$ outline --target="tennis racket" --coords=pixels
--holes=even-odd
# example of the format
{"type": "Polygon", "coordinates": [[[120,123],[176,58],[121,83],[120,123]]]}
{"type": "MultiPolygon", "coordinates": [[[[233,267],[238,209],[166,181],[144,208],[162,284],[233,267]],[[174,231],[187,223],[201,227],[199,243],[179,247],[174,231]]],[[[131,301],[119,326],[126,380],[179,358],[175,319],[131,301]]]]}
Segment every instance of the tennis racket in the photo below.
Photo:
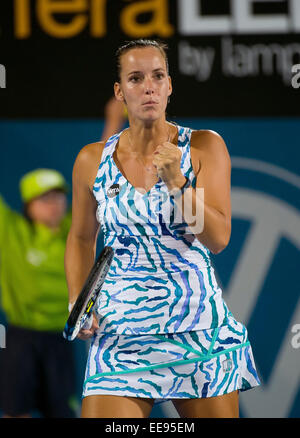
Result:
{"type": "Polygon", "coordinates": [[[82,289],[71,311],[63,331],[64,338],[70,341],[74,340],[83,326],[88,326],[88,322],[92,317],[92,313],[109,269],[114,255],[114,250],[107,245],[102,251],[94,264],[82,289]]]}

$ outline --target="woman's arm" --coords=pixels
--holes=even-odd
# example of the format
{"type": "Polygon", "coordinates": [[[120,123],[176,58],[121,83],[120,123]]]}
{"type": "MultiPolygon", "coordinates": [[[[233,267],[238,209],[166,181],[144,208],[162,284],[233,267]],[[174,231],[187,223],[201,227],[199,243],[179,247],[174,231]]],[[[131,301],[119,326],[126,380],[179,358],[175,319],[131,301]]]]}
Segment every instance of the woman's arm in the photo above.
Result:
{"type": "Polygon", "coordinates": [[[229,154],[224,141],[221,136],[214,132],[210,131],[197,131],[191,147],[196,151],[195,157],[198,157],[199,169],[197,174],[196,189],[189,192],[192,199],[193,211],[197,219],[196,204],[196,198],[202,202],[204,209],[204,213],[203,232],[197,233],[197,223],[195,229],[195,234],[199,241],[205,245],[214,254],[220,253],[229,243],[231,232],[231,163],[229,154]]]}
{"type": "Polygon", "coordinates": [[[96,212],[97,204],[92,192],[94,182],[103,148],[103,144],[98,143],[85,146],[77,156],[73,169],[72,183],[73,187],[72,200],[72,222],[67,239],[65,255],[65,271],[69,294],[69,302],[74,303],[82,288],[94,263],[98,230],[99,226],[96,217],[96,212]]]}
{"type": "Polygon", "coordinates": [[[126,108],[123,102],[118,102],[114,96],[106,103],[105,109],[105,121],[103,130],[101,138],[102,141],[106,142],[109,137],[119,132],[123,126],[127,118],[126,115],[126,108]]]}
{"type": "MultiPolygon", "coordinates": [[[[230,157],[226,146],[221,136],[212,131],[205,130],[201,131],[194,131],[192,135],[191,150],[194,171],[196,176],[196,189],[190,187],[185,190],[183,195],[175,199],[176,204],[185,221],[200,242],[208,248],[212,253],[216,254],[222,251],[229,243],[231,232],[231,201],[230,197],[231,187],[231,166],[230,157]]],[[[165,181],[169,191],[175,190],[184,186],[186,179],[180,169],[180,165],[181,153],[174,149],[174,145],[167,144],[160,147],[161,160],[157,162],[163,168],[164,163],[169,163],[169,168],[168,175],[166,174],[165,181]],[[164,162],[164,155],[166,158],[164,162]]]]}

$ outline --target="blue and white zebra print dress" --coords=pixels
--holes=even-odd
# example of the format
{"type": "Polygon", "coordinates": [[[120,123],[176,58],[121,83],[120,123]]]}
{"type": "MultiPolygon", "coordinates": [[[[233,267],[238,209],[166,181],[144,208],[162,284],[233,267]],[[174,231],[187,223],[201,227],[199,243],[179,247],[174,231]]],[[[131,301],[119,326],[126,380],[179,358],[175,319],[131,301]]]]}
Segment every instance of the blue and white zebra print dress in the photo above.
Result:
{"type": "MultiPolygon", "coordinates": [[[[105,147],[93,190],[98,204],[97,217],[104,233],[104,244],[114,247],[115,257],[102,290],[98,310],[100,317],[100,331],[106,333],[110,332],[122,334],[171,333],[219,327],[228,318],[228,310],[223,300],[221,290],[218,286],[209,256],[209,252],[190,231],[186,224],[178,220],[178,215],[175,211],[173,199],[169,196],[167,186],[160,180],[149,192],[144,194],[134,188],[126,179],[116,165],[113,156],[120,134],[110,138],[105,147]]],[[[182,153],[181,169],[183,174],[190,179],[192,186],[196,185],[196,180],[191,163],[190,146],[191,130],[179,127],[178,146],[182,153]]]]}
{"type": "MultiPolygon", "coordinates": [[[[198,241],[175,209],[174,200],[169,196],[167,186],[160,180],[146,193],[132,186],[119,170],[113,157],[121,132],[108,139],[103,151],[93,190],[98,205],[97,218],[104,234],[104,244],[114,248],[115,255],[101,292],[96,309],[99,320],[99,328],[92,341],[86,371],[83,396],[91,394],[107,394],[154,398],[158,401],[170,398],[210,397],[238,389],[244,390],[259,384],[252,353],[245,327],[234,319],[222,297],[222,292],[217,283],[207,248],[198,241]]],[[[192,129],[178,126],[178,146],[182,153],[181,166],[182,173],[191,181],[192,188],[197,184],[191,161],[190,146],[192,129]]]]}

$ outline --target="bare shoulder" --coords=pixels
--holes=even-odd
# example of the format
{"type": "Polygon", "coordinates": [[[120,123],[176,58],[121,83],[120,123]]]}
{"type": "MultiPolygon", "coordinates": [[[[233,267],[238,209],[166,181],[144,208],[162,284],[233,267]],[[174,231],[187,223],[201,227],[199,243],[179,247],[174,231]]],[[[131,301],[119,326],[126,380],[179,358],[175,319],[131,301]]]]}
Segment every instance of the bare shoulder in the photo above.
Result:
{"type": "Polygon", "coordinates": [[[207,152],[207,153],[220,151],[221,153],[228,152],[225,142],[221,135],[214,131],[210,130],[196,130],[192,132],[191,145],[194,148],[200,151],[207,152]]]}
{"type": "Polygon", "coordinates": [[[83,147],[79,152],[77,156],[74,164],[73,173],[73,177],[74,177],[82,181],[84,180],[89,186],[91,189],[97,174],[98,168],[100,163],[103,150],[105,146],[105,142],[98,141],[100,142],[91,143],[83,147]]]}
{"type": "Polygon", "coordinates": [[[230,158],[228,150],[224,140],[221,135],[216,132],[212,130],[196,130],[192,132],[191,143],[191,154],[193,162],[196,166],[201,167],[201,162],[202,164],[206,160],[212,160],[220,162],[221,161],[229,166],[230,166],[230,158]]]}
{"type": "Polygon", "coordinates": [[[91,143],[84,146],[79,152],[76,159],[76,163],[80,163],[78,164],[83,166],[87,165],[92,162],[99,160],[100,163],[101,156],[105,145],[105,143],[101,141],[98,142],[92,143],[91,143]]]}

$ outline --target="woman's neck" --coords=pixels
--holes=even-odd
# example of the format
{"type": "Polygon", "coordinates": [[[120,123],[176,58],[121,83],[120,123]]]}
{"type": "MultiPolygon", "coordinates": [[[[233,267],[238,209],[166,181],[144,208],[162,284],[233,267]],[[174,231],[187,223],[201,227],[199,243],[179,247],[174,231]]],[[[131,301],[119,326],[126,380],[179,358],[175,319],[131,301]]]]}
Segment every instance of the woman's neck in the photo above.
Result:
{"type": "Polygon", "coordinates": [[[141,123],[129,123],[130,127],[126,131],[126,135],[130,147],[130,151],[138,155],[144,155],[144,156],[152,154],[158,145],[166,141],[170,141],[171,135],[171,124],[164,120],[161,121],[156,123],[149,124],[141,123]]]}

